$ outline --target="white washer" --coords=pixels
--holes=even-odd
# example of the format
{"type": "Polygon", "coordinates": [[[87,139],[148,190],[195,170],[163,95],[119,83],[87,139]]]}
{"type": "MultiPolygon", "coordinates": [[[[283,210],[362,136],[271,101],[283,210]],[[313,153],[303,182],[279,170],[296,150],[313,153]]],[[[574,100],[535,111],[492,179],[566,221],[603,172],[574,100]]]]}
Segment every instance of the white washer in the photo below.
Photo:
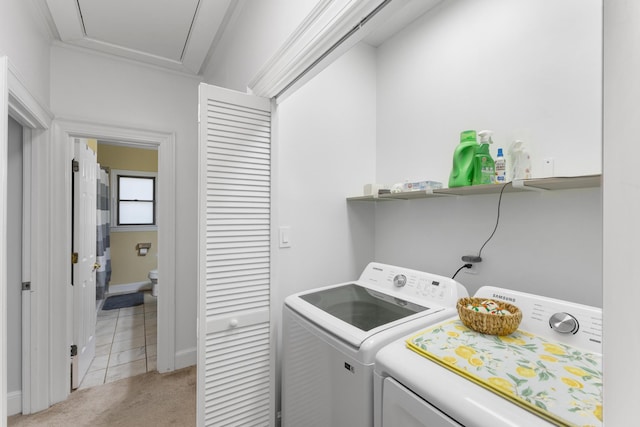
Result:
{"type": "MultiPolygon", "coordinates": [[[[388,345],[377,353],[374,376],[375,427],[449,427],[454,426],[477,427],[547,427],[553,424],[538,416],[407,348],[406,342],[407,336],[388,345]]],[[[503,299],[519,307],[524,314],[519,329],[553,341],[569,345],[598,355],[602,355],[602,309],[494,287],[482,287],[475,296],[483,298],[503,299]],[[557,331],[567,327],[563,334],[557,331]]]]}
{"type": "Polygon", "coordinates": [[[450,278],[404,268],[371,262],[356,281],[334,285],[292,295],[286,298],[283,312],[282,419],[284,427],[343,427],[371,427],[373,423],[373,369],[376,351],[399,337],[453,315],[457,300],[468,295],[465,287],[450,278]]]}

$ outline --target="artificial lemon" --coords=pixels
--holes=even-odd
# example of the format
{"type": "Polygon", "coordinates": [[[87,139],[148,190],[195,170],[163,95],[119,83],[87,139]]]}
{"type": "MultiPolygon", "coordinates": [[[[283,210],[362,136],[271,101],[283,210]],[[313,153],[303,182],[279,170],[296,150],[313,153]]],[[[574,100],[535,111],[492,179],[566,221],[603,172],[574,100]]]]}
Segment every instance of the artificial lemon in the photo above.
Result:
{"type": "Polygon", "coordinates": [[[477,352],[473,348],[466,346],[460,346],[456,348],[455,353],[462,358],[467,359],[468,359],[477,352]]]}
{"type": "Polygon", "coordinates": [[[499,336],[499,339],[504,342],[508,344],[519,345],[521,346],[527,344],[524,340],[510,336],[499,336]]]}
{"type": "Polygon", "coordinates": [[[565,366],[564,369],[570,373],[577,376],[582,377],[586,376],[589,374],[587,372],[580,368],[571,366],[565,366]]]}
{"type": "Polygon", "coordinates": [[[497,377],[490,377],[487,381],[493,386],[511,394],[515,393],[514,392],[513,389],[513,385],[507,380],[503,378],[497,377]]]}
{"type": "Polygon", "coordinates": [[[521,376],[527,378],[531,378],[536,376],[536,374],[535,370],[530,368],[519,366],[516,368],[516,372],[521,376]]]}
{"type": "Polygon", "coordinates": [[[484,363],[481,359],[472,357],[468,359],[469,364],[473,366],[478,367],[482,366],[484,363]]]}
{"type": "Polygon", "coordinates": [[[595,410],[594,408],[593,414],[598,420],[602,421],[602,405],[596,405],[595,410]]]}
{"type": "Polygon", "coordinates": [[[583,388],[583,384],[578,381],[571,378],[563,377],[560,380],[568,386],[572,388],[583,388]]]}
{"type": "Polygon", "coordinates": [[[561,347],[558,345],[550,343],[545,343],[543,344],[545,351],[557,355],[563,355],[565,354],[565,350],[561,347]]]}
{"type": "Polygon", "coordinates": [[[543,355],[538,356],[540,357],[540,359],[550,362],[557,362],[558,360],[558,359],[552,356],[543,354],[543,355]]]}
{"type": "Polygon", "coordinates": [[[455,357],[451,356],[446,356],[442,358],[444,361],[450,364],[456,364],[457,360],[455,357]]]}

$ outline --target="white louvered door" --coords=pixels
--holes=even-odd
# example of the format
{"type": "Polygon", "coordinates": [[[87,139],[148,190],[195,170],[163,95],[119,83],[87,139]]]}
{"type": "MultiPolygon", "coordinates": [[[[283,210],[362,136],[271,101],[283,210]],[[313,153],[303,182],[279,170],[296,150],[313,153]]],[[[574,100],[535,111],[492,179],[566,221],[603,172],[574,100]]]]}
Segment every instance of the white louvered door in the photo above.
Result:
{"type": "Polygon", "coordinates": [[[272,372],[270,314],[271,130],[271,100],[202,84],[199,89],[200,114],[199,123],[199,231],[198,394],[198,426],[270,426],[274,417],[270,383],[272,372]]]}

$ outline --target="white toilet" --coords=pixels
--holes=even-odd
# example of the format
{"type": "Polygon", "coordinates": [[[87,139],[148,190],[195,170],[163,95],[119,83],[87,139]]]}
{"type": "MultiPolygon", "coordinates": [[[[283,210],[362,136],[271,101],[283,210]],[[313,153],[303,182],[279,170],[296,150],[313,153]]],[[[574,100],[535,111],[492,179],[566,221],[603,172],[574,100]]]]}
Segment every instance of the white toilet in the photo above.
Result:
{"type": "Polygon", "coordinates": [[[149,272],[148,276],[151,281],[152,285],[152,290],[151,292],[152,296],[157,297],[158,293],[157,287],[158,277],[158,269],[154,269],[149,272]]]}

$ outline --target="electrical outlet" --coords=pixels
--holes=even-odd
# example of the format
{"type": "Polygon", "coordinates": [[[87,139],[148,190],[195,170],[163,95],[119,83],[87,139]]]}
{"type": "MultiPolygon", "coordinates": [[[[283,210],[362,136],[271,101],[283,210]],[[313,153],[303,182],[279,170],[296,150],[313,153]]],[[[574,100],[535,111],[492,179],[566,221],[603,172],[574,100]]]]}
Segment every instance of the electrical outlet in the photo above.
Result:
{"type": "Polygon", "coordinates": [[[475,263],[482,262],[482,259],[478,254],[476,250],[466,250],[461,258],[461,260],[465,263],[475,263]]]}
{"type": "Polygon", "coordinates": [[[472,267],[463,269],[464,273],[474,275],[478,274],[477,273],[477,269],[475,265],[472,265],[472,267]]]}

